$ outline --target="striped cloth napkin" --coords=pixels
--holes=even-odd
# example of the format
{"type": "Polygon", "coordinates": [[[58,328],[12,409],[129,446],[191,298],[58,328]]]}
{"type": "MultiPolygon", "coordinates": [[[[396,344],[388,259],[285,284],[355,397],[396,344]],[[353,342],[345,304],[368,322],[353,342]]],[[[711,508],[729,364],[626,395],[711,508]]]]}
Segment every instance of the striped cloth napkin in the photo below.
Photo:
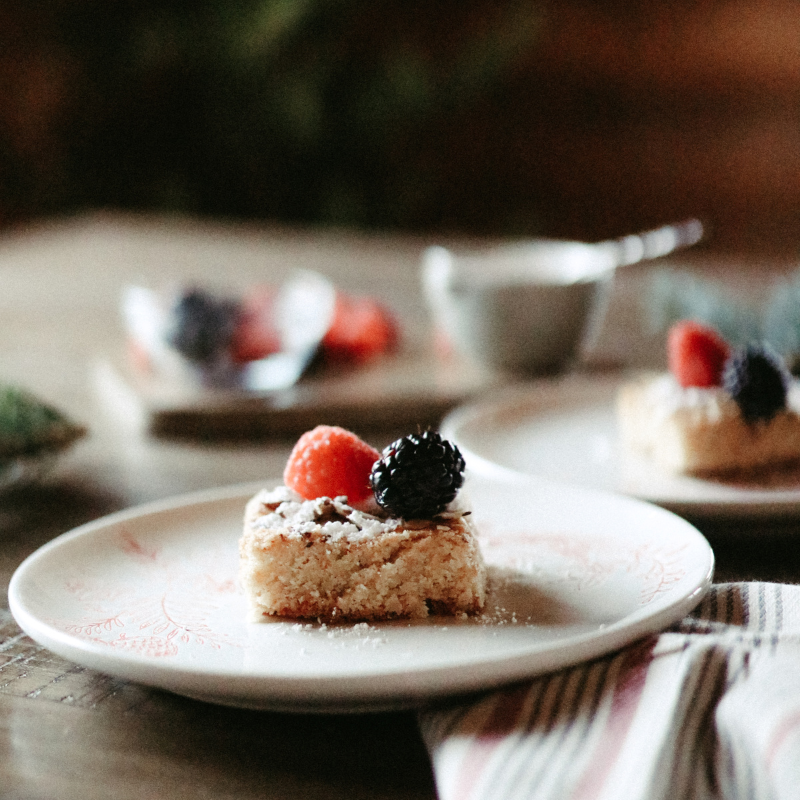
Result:
{"type": "Polygon", "coordinates": [[[763,583],[715,584],[693,614],[664,633],[647,638],[619,652],[460,704],[422,712],[421,727],[432,761],[440,800],[640,800],[717,798],[750,800],[800,798],[800,586],[763,583]]]}

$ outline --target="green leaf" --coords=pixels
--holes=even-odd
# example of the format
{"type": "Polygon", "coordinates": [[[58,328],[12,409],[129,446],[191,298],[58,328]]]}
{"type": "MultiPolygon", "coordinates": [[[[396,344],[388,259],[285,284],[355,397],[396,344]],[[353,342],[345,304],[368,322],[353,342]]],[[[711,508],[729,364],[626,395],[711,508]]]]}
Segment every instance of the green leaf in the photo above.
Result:
{"type": "Polygon", "coordinates": [[[23,455],[35,455],[40,453],[61,451],[86,434],[84,427],[73,422],[55,408],[42,402],[28,392],[13,386],[2,386],[0,390],[0,458],[5,459],[23,455]]]}

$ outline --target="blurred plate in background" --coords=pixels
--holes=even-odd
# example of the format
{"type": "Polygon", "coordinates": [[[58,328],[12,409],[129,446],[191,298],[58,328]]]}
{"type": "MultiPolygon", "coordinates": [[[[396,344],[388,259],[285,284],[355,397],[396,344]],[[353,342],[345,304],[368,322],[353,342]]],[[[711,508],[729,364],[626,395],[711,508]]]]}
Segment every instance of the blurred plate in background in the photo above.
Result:
{"type": "Polygon", "coordinates": [[[544,380],[508,388],[465,405],[447,414],[442,425],[442,434],[457,443],[473,472],[490,476],[533,475],[621,493],[655,503],[685,516],[704,517],[784,516],[800,513],[800,468],[770,472],[750,481],[727,481],[666,474],[644,459],[623,452],[618,439],[615,412],[615,399],[621,378],[572,375],[560,379],[544,380]]]}

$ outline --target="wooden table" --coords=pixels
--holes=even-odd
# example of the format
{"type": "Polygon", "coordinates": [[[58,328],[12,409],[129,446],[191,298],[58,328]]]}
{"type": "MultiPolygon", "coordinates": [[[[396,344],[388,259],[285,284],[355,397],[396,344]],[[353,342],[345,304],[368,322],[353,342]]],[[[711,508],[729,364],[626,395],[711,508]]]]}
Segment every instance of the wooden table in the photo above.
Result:
{"type": "MultiPolygon", "coordinates": [[[[351,238],[337,232],[310,237],[295,232],[93,216],[11,234],[0,240],[1,305],[0,378],[23,385],[89,425],[91,434],[63,459],[47,483],[0,500],[0,796],[11,798],[350,798],[434,798],[429,762],[411,713],[319,717],[255,712],[217,707],[118,681],[67,662],[42,649],[21,633],[8,612],[6,593],[11,574],[24,557],[55,536],[79,524],[124,507],[188,491],[280,476],[293,441],[290,437],[255,443],[201,444],[152,438],[105,411],[91,380],[98,361],[119,358],[123,342],[117,311],[121,287],[129,280],[156,286],[168,281],[193,280],[236,290],[255,282],[276,280],[296,266],[322,270],[344,288],[388,298],[414,331],[422,325],[424,312],[417,299],[417,267],[421,243],[351,238]]],[[[377,446],[388,443],[396,430],[372,431],[377,446]]]]}
{"type": "MultiPolygon", "coordinates": [[[[23,385],[89,425],[91,434],[64,458],[48,482],[0,499],[0,794],[5,798],[248,798],[434,798],[430,766],[412,713],[336,716],[307,716],[248,711],[212,706],[101,675],[51,655],[22,634],[8,611],[6,592],[11,575],[23,558],[58,534],[117,509],[192,490],[279,477],[294,438],[287,436],[260,442],[208,443],[154,438],[105,410],[90,378],[98,362],[119,357],[123,342],[117,311],[120,289],[126,281],[196,280],[238,289],[265,278],[275,279],[298,265],[322,270],[345,288],[389,298],[415,336],[428,334],[418,288],[420,241],[193,224],[101,216],[65,221],[7,235],[0,242],[0,331],[0,378],[23,385]]],[[[758,541],[750,529],[716,528],[719,578],[800,579],[800,551],[795,544],[793,524],[764,529],[758,541]]],[[[387,425],[370,433],[374,445],[382,446],[400,432],[387,425]]]]}

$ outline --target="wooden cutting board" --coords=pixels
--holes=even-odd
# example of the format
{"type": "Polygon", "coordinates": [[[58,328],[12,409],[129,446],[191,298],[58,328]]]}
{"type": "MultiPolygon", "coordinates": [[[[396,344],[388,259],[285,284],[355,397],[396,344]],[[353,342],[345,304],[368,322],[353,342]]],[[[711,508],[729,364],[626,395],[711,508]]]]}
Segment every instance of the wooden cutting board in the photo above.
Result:
{"type": "Polygon", "coordinates": [[[454,359],[440,359],[423,353],[405,353],[383,359],[375,364],[362,367],[327,368],[300,381],[292,388],[257,394],[234,390],[210,390],[166,380],[155,375],[138,372],[122,358],[115,362],[104,360],[95,365],[93,382],[104,407],[124,424],[140,427],[152,435],[173,438],[252,440],[298,434],[318,424],[339,425],[355,431],[436,426],[447,411],[482,392],[502,385],[503,378],[473,364],[454,359]]]}

